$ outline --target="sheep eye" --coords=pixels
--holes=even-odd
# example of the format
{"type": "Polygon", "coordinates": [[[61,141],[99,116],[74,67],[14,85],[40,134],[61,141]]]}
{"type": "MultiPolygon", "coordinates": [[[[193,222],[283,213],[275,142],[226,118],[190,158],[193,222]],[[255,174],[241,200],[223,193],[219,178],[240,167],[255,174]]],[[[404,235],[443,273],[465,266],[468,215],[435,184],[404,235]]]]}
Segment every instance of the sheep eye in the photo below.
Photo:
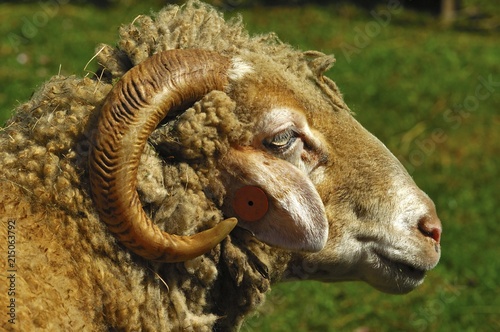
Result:
{"type": "Polygon", "coordinates": [[[278,152],[282,152],[290,148],[295,141],[298,137],[298,134],[294,131],[290,129],[278,133],[272,137],[263,141],[264,145],[269,149],[274,150],[278,152]]]}

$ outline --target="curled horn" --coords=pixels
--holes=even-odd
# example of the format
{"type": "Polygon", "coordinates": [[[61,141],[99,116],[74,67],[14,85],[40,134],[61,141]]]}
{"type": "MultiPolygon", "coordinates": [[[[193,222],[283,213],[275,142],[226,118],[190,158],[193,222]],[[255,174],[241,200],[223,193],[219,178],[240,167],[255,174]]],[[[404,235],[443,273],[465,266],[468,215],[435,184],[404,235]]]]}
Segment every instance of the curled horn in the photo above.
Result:
{"type": "Polygon", "coordinates": [[[166,262],[178,262],[188,260],[203,254],[210,250],[223,240],[236,225],[236,219],[232,218],[224,220],[212,228],[191,236],[172,235],[161,230],[148,217],[142,207],[136,188],[139,162],[148,138],[151,133],[171,109],[180,108],[196,101],[212,90],[223,90],[228,83],[228,71],[232,63],[228,58],[210,51],[198,50],[171,50],[156,54],[129,70],[117,83],[107,97],[102,107],[95,134],[92,138],[92,147],[89,159],[90,182],[93,199],[101,219],[122,244],[135,253],[147,259],[166,262]]]}

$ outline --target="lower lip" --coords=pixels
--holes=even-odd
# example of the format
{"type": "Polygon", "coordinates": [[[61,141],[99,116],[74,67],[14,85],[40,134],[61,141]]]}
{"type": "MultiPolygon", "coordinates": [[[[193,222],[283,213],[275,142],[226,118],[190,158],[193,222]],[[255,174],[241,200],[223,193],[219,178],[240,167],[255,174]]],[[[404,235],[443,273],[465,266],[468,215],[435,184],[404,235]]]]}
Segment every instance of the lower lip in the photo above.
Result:
{"type": "Polygon", "coordinates": [[[413,279],[420,280],[424,278],[426,273],[426,271],[419,269],[417,269],[411,266],[403,264],[397,263],[396,264],[397,268],[398,266],[398,271],[413,279]]]}
{"type": "Polygon", "coordinates": [[[399,274],[403,274],[407,277],[416,280],[420,280],[424,278],[426,273],[426,271],[421,269],[416,268],[410,265],[392,260],[382,255],[377,254],[377,255],[381,261],[382,261],[387,265],[393,266],[397,271],[399,274]]]}

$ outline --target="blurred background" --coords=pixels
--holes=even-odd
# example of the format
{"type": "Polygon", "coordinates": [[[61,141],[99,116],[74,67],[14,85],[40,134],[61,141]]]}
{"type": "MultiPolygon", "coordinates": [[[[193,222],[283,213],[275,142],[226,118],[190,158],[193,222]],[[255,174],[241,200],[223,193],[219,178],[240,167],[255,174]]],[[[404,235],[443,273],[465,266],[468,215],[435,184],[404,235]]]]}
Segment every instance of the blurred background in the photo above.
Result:
{"type": "MultiPolygon", "coordinates": [[[[225,12],[227,18],[241,13],[251,33],[276,32],[282,40],[304,50],[313,49],[336,55],[337,62],[328,74],[339,85],[347,103],[364,126],[382,140],[407,168],[419,186],[433,198],[444,226],[441,263],[429,275],[421,287],[406,296],[396,296],[383,294],[362,283],[325,284],[311,281],[288,283],[275,286],[262,310],[245,324],[242,331],[500,331],[500,249],[499,174],[500,148],[500,1],[477,0],[407,1],[320,1],[214,0],[210,2],[225,12]]],[[[159,0],[141,1],[127,0],[89,1],[51,0],[21,1],[0,1],[0,126],[12,113],[18,104],[29,99],[33,91],[55,74],[89,76],[98,65],[90,61],[99,42],[115,45],[119,24],[131,22],[136,16],[157,11],[168,2],[159,0]]]]}

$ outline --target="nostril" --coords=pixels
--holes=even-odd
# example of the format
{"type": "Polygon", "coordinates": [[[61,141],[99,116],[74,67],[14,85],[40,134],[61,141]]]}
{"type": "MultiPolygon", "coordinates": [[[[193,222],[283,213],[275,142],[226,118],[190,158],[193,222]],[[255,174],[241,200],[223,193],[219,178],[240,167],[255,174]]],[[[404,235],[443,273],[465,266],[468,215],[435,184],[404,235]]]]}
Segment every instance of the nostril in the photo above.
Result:
{"type": "Polygon", "coordinates": [[[437,216],[424,216],[419,220],[418,224],[418,228],[421,233],[425,236],[431,238],[439,244],[441,236],[442,230],[441,224],[437,216]]]}

